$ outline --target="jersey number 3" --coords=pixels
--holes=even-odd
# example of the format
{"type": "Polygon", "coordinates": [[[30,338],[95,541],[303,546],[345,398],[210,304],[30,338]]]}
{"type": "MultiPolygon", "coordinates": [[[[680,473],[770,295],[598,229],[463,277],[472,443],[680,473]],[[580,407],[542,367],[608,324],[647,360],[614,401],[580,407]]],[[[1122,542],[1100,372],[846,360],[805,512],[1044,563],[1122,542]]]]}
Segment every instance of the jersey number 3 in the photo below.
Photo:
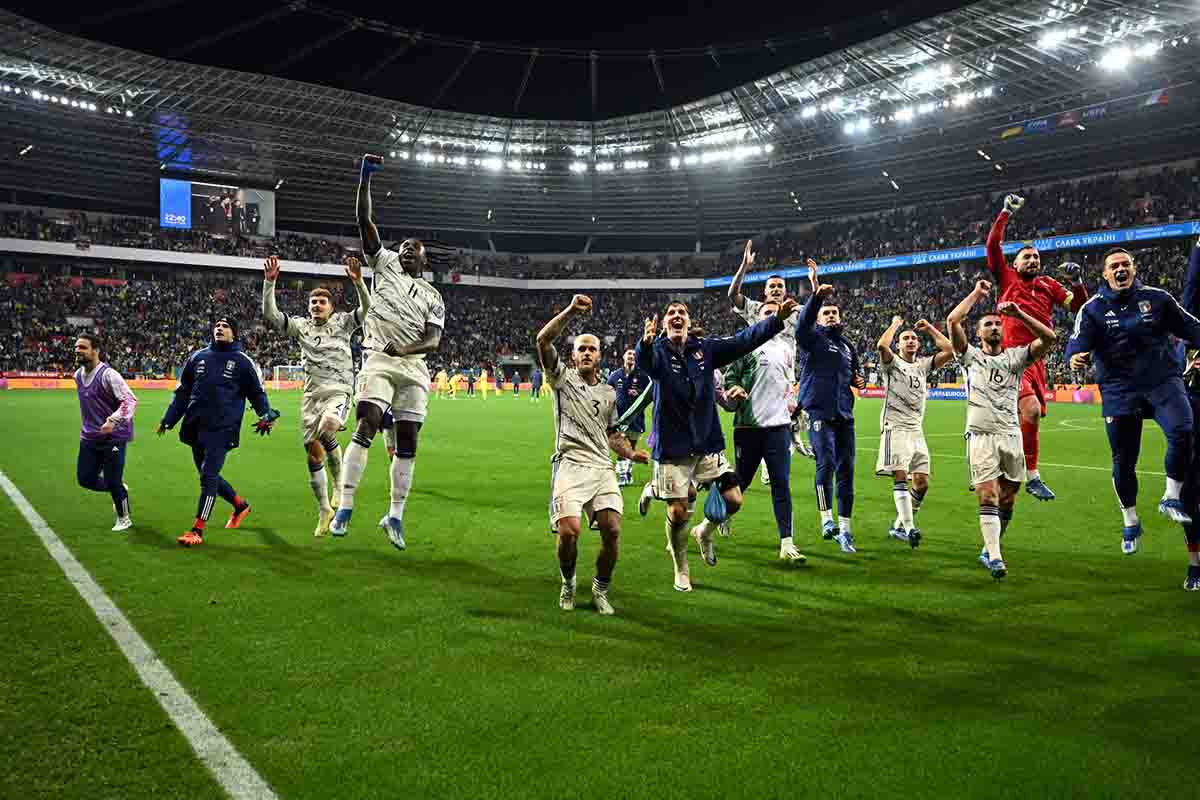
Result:
{"type": "Polygon", "coordinates": [[[600,405],[600,401],[596,400],[591,401],[594,408],[594,413],[597,420],[600,416],[601,412],[600,405]]]}

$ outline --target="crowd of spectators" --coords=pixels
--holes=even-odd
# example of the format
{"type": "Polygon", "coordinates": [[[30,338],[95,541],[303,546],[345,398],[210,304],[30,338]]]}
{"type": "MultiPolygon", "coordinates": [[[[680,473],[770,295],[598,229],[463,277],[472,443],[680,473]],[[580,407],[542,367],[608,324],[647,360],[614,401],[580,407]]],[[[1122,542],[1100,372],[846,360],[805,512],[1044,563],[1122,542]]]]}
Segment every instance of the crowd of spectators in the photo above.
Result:
{"type": "MultiPolygon", "coordinates": [[[[847,219],[832,220],[807,227],[756,233],[757,269],[769,269],[780,264],[798,265],[808,256],[824,262],[868,258],[980,244],[1001,204],[999,196],[984,194],[847,219]]],[[[1200,218],[1200,168],[1165,168],[1132,176],[1111,175],[1023,189],[1028,203],[1010,225],[1010,239],[1024,239],[1200,218]]],[[[2,211],[3,236],[259,258],[274,252],[283,259],[336,264],[355,251],[334,238],[282,232],[271,238],[233,238],[213,236],[203,232],[162,229],[154,219],[38,209],[2,211]]],[[[648,255],[581,254],[567,259],[539,260],[526,255],[451,249],[444,267],[448,271],[523,279],[596,277],[621,278],[706,277],[733,272],[740,258],[741,242],[736,242],[720,254],[648,255]]]]}
{"type": "MultiPolygon", "coordinates": [[[[47,272],[40,274],[13,273],[0,286],[0,371],[72,372],[74,332],[97,330],[105,341],[105,358],[129,376],[170,377],[192,351],[207,344],[212,321],[221,313],[238,319],[244,346],[269,377],[276,366],[300,364],[296,342],[265,326],[261,319],[261,278],[253,273],[164,272],[133,280],[92,279],[47,272]]],[[[439,283],[447,309],[447,326],[439,351],[428,357],[431,370],[493,369],[504,360],[532,358],[534,337],[540,326],[571,301],[570,292],[528,292],[439,283]]],[[[942,327],[947,314],[985,273],[981,261],[917,272],[878,272],[855,284],[833,278],[848,337],[858,349],[866,375],[876,371],[875,341],[895,314],[912,324],[922,317],[942,327]]],[[[592,292],[594,313],[572,323],[567,336],[586,330],[600,337],[607,367],[619,366],[624,349],[635,346],[646,317],[662,313],[669,299],[686,299],[694,324],[702,325],[707,335],[729,335],[741,327],[723,288],[687,293],[604,290],[592,292]]],[[[1178,295],[1191,241],[1171,240],[1137,250],[1139,279],[1178,295]]],[[[292,314],[304,315],[310,280],[282,281],[277,291],[280,308],[292,314]]],[[[1065,367],[1059,347],[1046,359],[1051,383],[1071,384],[1080,380],[1065,367]]],[[[332,284],[337,308],[349,310],[355,299],[344,280],[332,284]]],[[[1057,323],[1064,341],[1072,320],[1066,310],[1059,312],[1057,323]]],[[[807,280],[791,282],[789,289],[803,300],[808,292],[807,280]]],[[[944,383],[958,380],[951,365],[937,379],[944,383]]],[[[1098,272],[1092,268],[1086,281],[1093,292],[1099,283],[1098,272]]],[[[746,296],[758,297],[763,283],[746,286],[746,296]]]]}

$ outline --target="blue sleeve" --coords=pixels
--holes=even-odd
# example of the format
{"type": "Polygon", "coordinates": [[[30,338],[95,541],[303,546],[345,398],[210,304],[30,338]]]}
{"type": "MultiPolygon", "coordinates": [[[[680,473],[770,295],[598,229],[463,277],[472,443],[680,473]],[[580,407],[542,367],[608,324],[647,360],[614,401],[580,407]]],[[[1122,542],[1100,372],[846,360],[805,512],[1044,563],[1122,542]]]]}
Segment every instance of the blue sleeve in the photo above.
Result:
{"type": "Polygon", "coordinates": [[[635,348],[635,362],[637,366],[651,376],[657,378],[655,347],[653,342],[649,347],[645,346],[644,340],[639,340],[635,348]]]}
{"type": "Polygon", "coordinates": [[[852,344],[849,345],[850,353],[851,379],[853,382],[860,374],[860,362],[856,348],[852,344]]]}
{"type": "Polygon", "coordinates": [[[740,357],[758,348],[782,331],[784,323],[779,315],[774,315],[740,331],[732,337],[709,339],[705,340],[713,368],[721,368],[731,363],[740,357]]]}
{"type": "Polygon", "coordinates": [[[1182,308],[1191,315],[1200,317],[1200,240],[1198,240],[1191,252],[1182,295],[1182,308]]]}
{"type": "Polygon", "coordinates": [[[616,389],[618,385],[618,371],[614,370],[609,375],[606,383],[616,389]]]}
{"type": "Polygon", "coordinates": [[[813,295],[803,308],[796,325],[796,341],[802,347],[808,348],[813,343],[814,329],[821,302],[813,295]]]}
{"type": "Polygon", "coordinates": [[[1093,318],[1089,312],[1094,303],[1090,302],[1082,307],[1077,313],[1074,328],[1067,345],[1065,358],[1069,359],[1077,353],[1094,351],[1099,343],[1100,336],[1093,318]]]}
{"type": "Polygon", "coordinates": [[[1173,297],[1168,294],[1164,304],[1164,320],[1167,324],[1168,331],[1189,344],[1194,348],[1200,348],[1200,319],[1181,307],[1173,297]]]}
{"type": "Polygon", "coordinates": [[[194,365],[197,354],[193,354],[186,363],[181,374],[179,384],[174,393],[173,398],[161,421],[161,425],[168,429],[173,428],[179,421],[185,413],[191,394],[194,381],[194,365]]]}
{"type": "Polygon", "coordinates": [[[243,396],[248,400],[259,417],[266,416],[271,410],[268,398],[255,366],[247,356],[246,361],[250,369],[243,370],[240,379],[240,388],[243,396]]]}

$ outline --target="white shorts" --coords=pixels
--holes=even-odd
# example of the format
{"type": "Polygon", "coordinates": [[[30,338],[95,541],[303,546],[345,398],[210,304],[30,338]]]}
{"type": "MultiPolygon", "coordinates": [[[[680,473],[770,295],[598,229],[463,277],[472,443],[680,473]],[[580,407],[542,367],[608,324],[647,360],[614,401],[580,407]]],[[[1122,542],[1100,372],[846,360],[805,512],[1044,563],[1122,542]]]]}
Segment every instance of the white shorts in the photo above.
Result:
{"type": "Polygon", "coordinates": [[[876,475],[891,475],[898,469],[910,474],[930,474],[930,457],[923,432],[918,430],[888,430],[881,433],[876,469],[876,475]]]}
{"type": "Polygon", "coordinates": [[[582,518],[585,514],[590,522],[602,510],[611,510],[623,515],[623,499],[617,481],[615,470],[611,467],[586,466],[567,461],[557,461],[552,464],[552,484],[549,511],[552,531],[560,519],[571,517],[582,518]]]}
{"type": "Polygon", "coordinates": [[[305,392],[302,400],[301,417],[301,427],[304,444],[319,440],[321,435],[320,429],[322,418],[326,415],[337,418],[338,424],[337,431],[345,430],[350,408],[350,394],[343,389],[321,390],[305,392]]]}
{"type": "Polygon", "coordinates": [[[1026,479],[1026,467],[1021,434],[996,434],[968,433],[967,438],[967,448],[968,464],[972,486],[1002,477],[1014,483],[1023,483],[1026,479]]]}
{"type": "Polygon", "coordinates": [[[358,377],[358,400],[374,403],[386,412],[390,410],[395,421],[423,422],[425,418],[430,381],[428,369],[423,359],[412,357],[393,357],[381,352],[370,352],[358,377]]]}
{"type": "Polygon", "coordinates": [[[715,480],[725,474],[735,472],[726,459],[724,452],[702,456],[697,456],[675,460],[656,462],[654,474],[655,493],[659,499],[667,501],[688,498],[689,488],[693,485],[703,485],[715,480]]]}

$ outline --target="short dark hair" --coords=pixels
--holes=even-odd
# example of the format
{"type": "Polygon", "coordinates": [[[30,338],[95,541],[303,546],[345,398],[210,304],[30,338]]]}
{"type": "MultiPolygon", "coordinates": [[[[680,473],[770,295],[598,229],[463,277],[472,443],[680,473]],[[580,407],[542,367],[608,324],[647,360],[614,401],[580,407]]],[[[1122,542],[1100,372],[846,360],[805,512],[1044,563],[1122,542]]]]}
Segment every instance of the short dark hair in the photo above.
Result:
{"type": "Polygon", "coordinates": [[[96,334],[88,332],[84,332],[77,335],[76,339],[82,339],[88,341],[90,346],[93,350],[100,351],[101,347],[101,338],[96,334]]]}
{"type": "Polygon", "coordinates": [[[686,302],[679,300],[675,300],[668,302],[664,310],[664,314],[669,311],[671,307],[676,306],[681,306],[690,314],[690,310],[686,302]]]}
{"type": "Polygon", "coordinates": [[[1132,253],[1125,248],[1118,246],[1107,249],[1102,257],[1102,265],[1107,263],[1108,258],[1113,255],[1120,254],[1126,254],[1132,262],[1134,259],[1132,253]]]}
{"type": "Polygon", "coordinates": [[[309,296],[310,299],[315,296],[324,296],[332,305],[333,299],[332,294],[326,287],[319,287],[310,291],[309,296]]]}
{"type": "Polygon", "coordinates": [[[767,276],[767,282],[768,282],[774,279],[777,279],[784,282],[786,287],[786,280],[781,275],[777,274],[772,274],[767,276]]]}

